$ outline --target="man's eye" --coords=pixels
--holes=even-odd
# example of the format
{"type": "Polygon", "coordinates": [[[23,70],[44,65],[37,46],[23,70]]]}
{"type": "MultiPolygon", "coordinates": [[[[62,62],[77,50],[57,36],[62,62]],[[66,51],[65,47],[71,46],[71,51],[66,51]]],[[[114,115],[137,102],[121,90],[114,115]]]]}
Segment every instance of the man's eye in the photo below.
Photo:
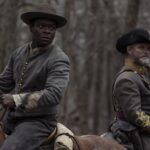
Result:
{"type": "Polygon", "coordinates": [[[51,26],[47,25],[46,27],[51,30],[54,30],[55,28],[56,27],[49,25],[51,26]]]}
{"type": "Polygon", "coordinates": [[[141,49],[144,49],[144,46],[140,46],[137,48],[141,49]]]}
{"type": "Polygon", "coordinates": [[[43,25],[39,25],[39,28],[43,28],[43,25]]]}

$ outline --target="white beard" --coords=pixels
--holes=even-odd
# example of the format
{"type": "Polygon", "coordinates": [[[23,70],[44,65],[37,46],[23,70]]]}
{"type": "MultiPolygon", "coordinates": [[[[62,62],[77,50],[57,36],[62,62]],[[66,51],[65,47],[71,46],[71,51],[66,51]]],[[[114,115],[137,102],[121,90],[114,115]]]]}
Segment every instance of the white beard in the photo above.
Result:
{"type": "Polygon", "coordinates": [[[150,58],[144,57],[137,60],[137,62],[143,66],[149,67],[150,69],[150,58]]]}

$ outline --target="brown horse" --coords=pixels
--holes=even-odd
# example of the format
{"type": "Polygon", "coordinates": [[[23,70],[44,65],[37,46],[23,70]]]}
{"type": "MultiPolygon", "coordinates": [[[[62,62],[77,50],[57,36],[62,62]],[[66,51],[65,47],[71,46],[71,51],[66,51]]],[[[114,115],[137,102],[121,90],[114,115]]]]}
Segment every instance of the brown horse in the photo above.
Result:
{"type": "Polygon", "coordinates": [[[89,135],[75,136],[71,136],[67,134],[65,135],[67,136],[71,139],[73,143],[73,147],[71,148],[68,147],[70,146],[64,145],[66,144],[62,142],[56,143],[55,144],[54,150],[128,150],[122,146],[115,141],[116,140],[109,139],[102,137],[101,137],[97,135],[89,135]],[[57,143],[57,147],[56,145],[57,143]]]}
{"type": "Polygon", "coordinates": [[[128,150],[122,146],[115,141],[110,135],[108,137],[107,135],[109,134],[103,134],[102,136],[94,135],[87,135],[77,136],[72,133],[72,131],[67,128],[63,125],[59,123],[58,122],[57,129],[57,134],[55,138],[54,146],[54,150],[128,150]]]}
{"type": "Polygon", "coordinates": [[[126,150],[126,149],[113,140],[102,138],[100,136],[92,135],[86,135],[82,136],[79,136],[75,137],[76,140],[78,144],[78,147],[77,144],[74,144],[74,150],[126,150]]]}
{"type": "MultiPolygon", "coordinates": [[[[57,126],[57,134],[53,137],[54,141],[54,150],[128,150],[126,149],[115,141],[115,140],[110,139],[98,136],[99,135],[88,135],[76,136],[67,128],[63,125],[59,123],[57,126]]],[[[6,138],[6,137],[3,131],[1,125],[0,128],[0,144],[2,144],[6,138]]],[[[47,142],[42,145],[44,146],[41,146],[40,150],[51,150],[47,148],[48,146],[48,141],[46,140],[47,142]]],[[[49,139],[52,140],[52,137],[51,134],[49,139]]]]}

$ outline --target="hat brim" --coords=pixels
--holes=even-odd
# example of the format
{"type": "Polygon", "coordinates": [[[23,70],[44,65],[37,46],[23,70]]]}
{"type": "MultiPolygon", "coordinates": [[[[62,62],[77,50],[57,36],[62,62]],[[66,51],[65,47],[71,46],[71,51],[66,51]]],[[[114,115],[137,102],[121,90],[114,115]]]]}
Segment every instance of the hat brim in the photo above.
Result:
{"type": "Polygon", "coordinates": [[[45,19],[54,20],[56,23],[56,27],[59,28],[64,26],[67,22],[67,21],[64,17],[53,14],[44,13],[38,12],[28,12],[23,14],[22,13],[21,18],[23,21],[24,22],[29,25],[30,25],[33,20],[36,19],[41,18],[45,19]]]}

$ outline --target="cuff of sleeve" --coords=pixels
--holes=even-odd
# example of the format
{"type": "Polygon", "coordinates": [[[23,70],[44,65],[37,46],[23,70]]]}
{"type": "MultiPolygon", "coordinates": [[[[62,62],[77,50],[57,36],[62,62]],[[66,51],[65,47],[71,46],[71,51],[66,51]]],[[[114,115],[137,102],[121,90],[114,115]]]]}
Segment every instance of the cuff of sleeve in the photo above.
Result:
{"type": "Polygon", "coordinates": [[[16,105],[16,107],[20,106],[21,104],[21,97],[17,94],[15,95],[13,95],[14,101],[16,105]]]}

